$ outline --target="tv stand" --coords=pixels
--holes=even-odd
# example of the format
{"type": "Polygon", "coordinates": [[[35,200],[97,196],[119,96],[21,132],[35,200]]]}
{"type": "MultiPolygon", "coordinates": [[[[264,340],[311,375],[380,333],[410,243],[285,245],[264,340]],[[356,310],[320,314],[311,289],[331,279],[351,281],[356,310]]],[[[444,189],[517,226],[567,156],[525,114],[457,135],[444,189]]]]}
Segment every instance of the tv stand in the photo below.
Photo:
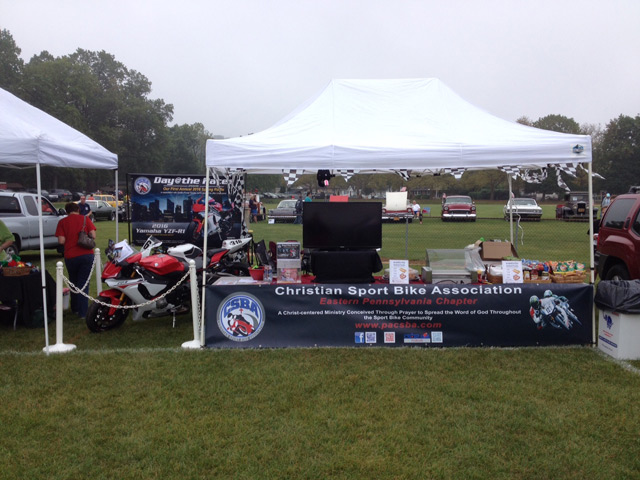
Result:
{"type": "Polygon", "coordinates": [[[311,260],[311,270],[315,277],[315,283],[374,283],[373,274],[382,269],[382,263],[377,251],[374,249],[358,249],[350,250],[343,249],[339,250],[311,250],[310,254],[311,260]]]}

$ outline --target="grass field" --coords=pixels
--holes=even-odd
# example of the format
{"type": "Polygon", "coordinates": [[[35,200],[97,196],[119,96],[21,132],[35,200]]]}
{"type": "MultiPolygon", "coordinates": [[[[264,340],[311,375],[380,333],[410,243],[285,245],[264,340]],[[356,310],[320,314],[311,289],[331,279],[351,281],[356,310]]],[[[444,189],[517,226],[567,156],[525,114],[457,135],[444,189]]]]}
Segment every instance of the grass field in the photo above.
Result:
{"type": "MultiPolygon", "coordinates": [[[[90,334],[83,322],[65,313],[65,342],[77,345],[76,352],[45,356],[43,330],[0,324],[0,388],[3,408],[0,414],[0,478],[59,479],[207,479],[212,478],[263,479],[379,479],[640,479],[640,362],[616,362],[591,347],[498,349],[346,348],[229,351],[225,350],[183,351],[179,345],[193,338],[190,316],[180,316],[174,329],[170,317],[125,324],[119,329],[101,334],[90,334]]],[[[451,234],[446,230],[453,225],[431,220],[423,225],[430,234],[425,243],[445,241],[457,248],[481,232],[481,220],[451,234]],[[478,228],[474,234],[464,234],[464,228],[478,228]]],[[[260,223],[252,225],[257,239],[287,240],[301,231],[299,226],[260,223]]],[[[102,247],[115,231],[113,222],[98,222],[98,245],[102,247]]],[[[562,251],[562,241],[550,234],[558,255],[574,256],[571,243],[562,251]]],[[[47,267],[51,272],[59,256],[47,250],[47,267]]],[[[404,244],[389,252],[390,257],[404,254],[404,244]]],[[[38,261],[37,252],[28,252],[24,258],[38,261]]],[[[421,259],[423,244],[411,254],[421,259]]]]}

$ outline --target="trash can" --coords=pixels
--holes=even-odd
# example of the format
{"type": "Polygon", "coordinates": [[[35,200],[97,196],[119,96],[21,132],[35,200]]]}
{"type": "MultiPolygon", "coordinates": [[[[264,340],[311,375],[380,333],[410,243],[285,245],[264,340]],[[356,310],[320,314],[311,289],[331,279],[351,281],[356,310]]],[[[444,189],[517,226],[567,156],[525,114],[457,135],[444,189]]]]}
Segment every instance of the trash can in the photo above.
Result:
{"type": "Polygon", "coordinates": [[[598,349],[618,359],[640,359],[640,280],[615,280],[609,281],[603,280],[598,285],[594,302],[600,311],[599,316],[598,349]]]}

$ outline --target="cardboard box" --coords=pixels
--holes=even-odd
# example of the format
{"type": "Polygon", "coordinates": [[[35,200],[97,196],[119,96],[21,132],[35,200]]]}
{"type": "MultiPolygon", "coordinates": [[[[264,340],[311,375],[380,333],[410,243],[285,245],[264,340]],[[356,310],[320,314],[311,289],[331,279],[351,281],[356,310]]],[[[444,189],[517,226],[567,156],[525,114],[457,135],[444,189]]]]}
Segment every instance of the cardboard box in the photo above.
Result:
{"type": "Polygon", "coordinates": [[[501,260],[505,257],[517,257],[517,253],[511,242],[505,242],[486,241],[478,243],[481,249],[480,255],[483,260],[501,260]]]}

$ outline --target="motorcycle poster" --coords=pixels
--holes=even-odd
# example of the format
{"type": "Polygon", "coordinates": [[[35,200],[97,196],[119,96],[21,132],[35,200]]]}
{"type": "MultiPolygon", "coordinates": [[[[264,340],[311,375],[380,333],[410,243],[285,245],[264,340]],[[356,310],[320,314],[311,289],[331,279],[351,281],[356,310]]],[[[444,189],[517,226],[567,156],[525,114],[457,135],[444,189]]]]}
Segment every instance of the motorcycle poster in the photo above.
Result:
{"type": "MultiPolygon", "coordinates": [[[[131,240],[133,245],[143,245],[151,235],[162,241],[163,245],[168,246],[189,243],[202,247],[204,238],[205,224],[205,175],[128,174],[128,182],[130,194],[131,224],[131,240]]],[[[241,238],[243,230],[243,212],[241,200],[244,192],[244,181],[236,181],[220,176],[211,180],[209,186],[207,230],[208,247],[215,248],[220,247],[223,241],[229,238],[241,238]]]]}

